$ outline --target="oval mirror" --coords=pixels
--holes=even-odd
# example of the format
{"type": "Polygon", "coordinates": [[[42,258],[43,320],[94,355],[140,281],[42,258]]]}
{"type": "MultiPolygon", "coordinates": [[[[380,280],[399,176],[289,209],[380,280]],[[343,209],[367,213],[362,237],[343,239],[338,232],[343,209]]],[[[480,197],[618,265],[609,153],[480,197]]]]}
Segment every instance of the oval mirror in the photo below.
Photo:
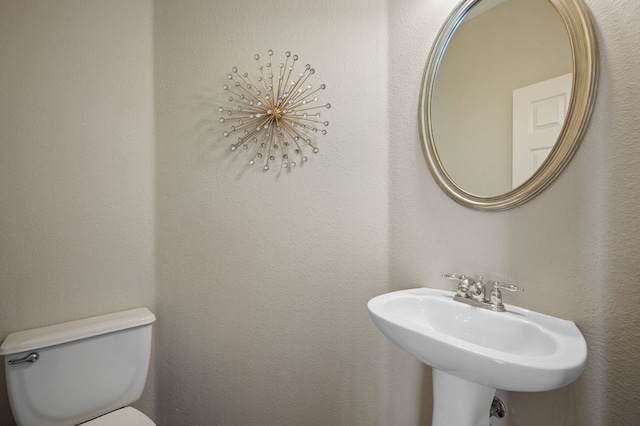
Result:
{"type": "Polygon", "coordinates": [[[504,210],[524,203],[542,191],[557,177],[577,149],[589,119],[594,102],[597,79],[597,51],[589,11],[581,0],[464,0],[455,8],[441,29],[431,50],[424,73],[420,102],[420,121],[422,145],[429,168],[441,188],[452,198],[463,205],[482,210],[504,210]]]}

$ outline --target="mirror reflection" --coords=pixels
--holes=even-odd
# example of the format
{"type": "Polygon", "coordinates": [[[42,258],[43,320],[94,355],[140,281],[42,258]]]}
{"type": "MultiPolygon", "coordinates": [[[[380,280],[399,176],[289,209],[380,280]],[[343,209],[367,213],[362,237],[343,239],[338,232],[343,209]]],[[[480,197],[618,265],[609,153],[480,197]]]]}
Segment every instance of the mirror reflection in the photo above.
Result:
{"type": "Polygon", "coordinates": [[[548,0],[481,0],[472,7],[453,34],[442,57],[433,86],[431,113],[431,124],[437,153],[448,175],[464,192],[483,197],[492,197],[506,193],[524,183],[544,160],[558,138],[569,102],[572,80],[572,51],[567,31],[561,16],[548,0]]]}

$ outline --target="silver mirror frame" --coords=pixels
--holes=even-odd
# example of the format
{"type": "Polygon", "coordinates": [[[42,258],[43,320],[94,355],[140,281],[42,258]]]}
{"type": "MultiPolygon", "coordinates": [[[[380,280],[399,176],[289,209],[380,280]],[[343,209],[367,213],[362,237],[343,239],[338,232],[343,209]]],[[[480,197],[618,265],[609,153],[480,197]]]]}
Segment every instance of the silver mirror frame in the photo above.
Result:
{"type": "Polygon", "coordinates": [[[497,211],[509,209],[521,205],[536,196],[555,180],[571,159],[578,147],[588,124],[595,100],[598,75],[598,54],[593,23],[590,12],[582,0],[548,0],[556,9],[562,18],[567,30],[572,52],[573,76],[572,93],[563,128],[554,147],[547,158],[540,167],[525,183],[510,191],[501,195],[486,197],[474,195],[459,187],[447,172],[438,155],[431,123],[431,110],[433,89],[438,69],[450,39],[468,11],[481,0],[463,0],[450,14],[438,34],[429,55],[423,76],[419,107],[419,118],[420,132],[423,150],[428,166],[437,183],[447,195],[459,203],[471,208],[488,211],[497,211]]]}

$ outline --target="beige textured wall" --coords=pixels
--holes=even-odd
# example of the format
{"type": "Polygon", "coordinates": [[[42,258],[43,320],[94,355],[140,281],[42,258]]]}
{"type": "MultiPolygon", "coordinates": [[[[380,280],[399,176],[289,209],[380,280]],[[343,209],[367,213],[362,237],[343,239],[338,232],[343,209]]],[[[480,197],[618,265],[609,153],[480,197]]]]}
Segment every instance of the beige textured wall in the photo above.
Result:
{"type": "MultiPolygon", "coordinates": [[[[150,2],[82,1],[33,2],[0,0],[0,55],[7,66],[0,67],[0,238],[0,337],[16,330],[151,303],[156,292],[156,392],[149,388],[140,406],[162,425],[348,425],[413,426],[429,424],[431,390],[428,369],[386,341],[366,316],[365,303],[371,296],[391,290],[420,286],[450,287],[438,277],[444,271],[500,275],[528,289],[511,302],[576,321],[586,336],[590,352],[587,371],[575,384],[551,393],[509,395],[509,426],[632,426],[640,416],[635,365],[640,345],[638,330],[640,231],[636,213],[640,197],[640,113],[636,105],[640,96],[638,4],[588,0],[595,16],[601,50],[602,76],[594,117],[578,154],[557,182],[532,202],[507,213],[479,213],[457,205],[441,192],[428,172],[420,150],[416,116],[420,79],[428,49],[455,0],[415,0],[330,2],[175,2],[160,0],[154,4],[155,83],[157,156],[157,273],[154,287],[153,137],[151,71],[150,2]],[[250,70],[252,54],[271,48],[280,53],[289,48],[316,67],[332,103],[330,132],[305,168],[283,176],[243,170],[237,159],[221,146],[216,111],[224,76],[233,65],[250,70]]],[[[11,424],[4,387],[0,387],[0,424],[11,424]]]]}
{"type": "MultiPolygon", "coordinates": [[[[56,0],[48,1],[0,0],[0,195],[0,341],[10,332],[140,306],[153,308],[154,294],[153,100],[152,85],[152,1],[56,0]]],[[[12,424],[5,388],[4,371],[0,366],[0,425],[12,424]]],[[[147,411],[152,411],[152,399],[147,398],[140,403],[147,411]]]]}
{"type": "Polygon", "coordinates": [[[471,193],[486,196],[500,194],[512,190],[512,106],[513,90],[572,72],[571,45],[562,19],[551,3],[545,1],[509,0],[460,25],[450,42],[439,70],[433,98],[433,130],[440,157],[446,169],[460,186],[471,193]]]}
{"type": "MultiPolygon", "coordinates": [[[[431,286],[451,289],[451,284],[438,277],[443,272],[476,273],[491,277],[502,277],[525,288],[525,293],[506,296],[511,303],[575,321],[586,337],[589,348],[588,366],[582,377],[565,389],[537,394],[509,394],[509,426],[605,426],[636,425],[640,416],[639,392],[640,371],[636,366],[640,351],[639,310],[640,290],[635,279],[640,273],[640,222],[637,217],[640,204],[640,146],[637,142],[640,131],[640,65],[638,61],[640,4],[633,2],[611,2],[603,0],[587,0],[595,19],[601,54],[601,71],[599,92],[592,120],[578,152],[561,176],[542,194],[526,205],[502,213],[482,213],[460,206],[446,196],[435,183],[426,167],[418,143],[417,119],[411,114],[391,122],[390,164],[399,166],[390,168],[390,275],[395,287],[431,286]]],[[[404,86],[390,92],[389,108],[416,111],[420,76],[428,50],[440,25],[455,5],[457,0],[426,2],[419,0],[390,1],[390,50],[393,54],[389,75],[404,75],[404,86]]],[[[400,380],[414,374],[417,367],[410,357],[397,350],[394,370],[390,374],[397,392],[419,394],[426,402],[431,398],[428,370],[422,380],[400,380]]],[[[394,400],[394,405],[403,405],[404,412],[415,412],[415,419],[403,418],[389,425],[429,425],[430,404],[425,408],[413,403],[394,400]]]]}
{"type": "Polygon", "coordinates": [[[387,9],[385,1],[300,0],[252,1],[186,1],[160,0],[155,3],[155,71],[157,139],[157,269],[158,320],[157,419],[160,425],[363,425],[388,424],[382,417],[389,400],[384,382],[387,344],[369,319],[365,304],[370,297],[387,291],[388,190],[387,63],[387,9]],[[274,49],[274,63],[281,62],[287,49],[317,69],[312,83],[328,85],[321,98],[333,106],[322,114],[330,123],[328,136],[318,137],[320,152],[290,173],[244,168],[248,161],[229,151],[229,139],[223,138],[217,109],[228,96],[221,88],[233,66],[256,75],[254,53],[265,57],[268,49],[274,49]]]}

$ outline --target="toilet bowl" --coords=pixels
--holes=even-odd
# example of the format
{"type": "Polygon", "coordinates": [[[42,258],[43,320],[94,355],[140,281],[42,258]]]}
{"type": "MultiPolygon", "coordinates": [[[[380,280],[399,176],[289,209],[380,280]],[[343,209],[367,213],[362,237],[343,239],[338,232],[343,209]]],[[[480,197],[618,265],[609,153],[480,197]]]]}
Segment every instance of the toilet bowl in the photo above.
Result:
{"type": "Polygon", "coordinates": [[[7,387],[12,412],[18,426],[71,426],[81,424],[89,426],[153,426],[154,422],[141,412],[129,406],[140,398],[145,384],[149,365],[151,345],[151,327],[156,318],[146,307],[17,332],[8,336],[0,346],[0,356],[4,356],[7,387]]]}

